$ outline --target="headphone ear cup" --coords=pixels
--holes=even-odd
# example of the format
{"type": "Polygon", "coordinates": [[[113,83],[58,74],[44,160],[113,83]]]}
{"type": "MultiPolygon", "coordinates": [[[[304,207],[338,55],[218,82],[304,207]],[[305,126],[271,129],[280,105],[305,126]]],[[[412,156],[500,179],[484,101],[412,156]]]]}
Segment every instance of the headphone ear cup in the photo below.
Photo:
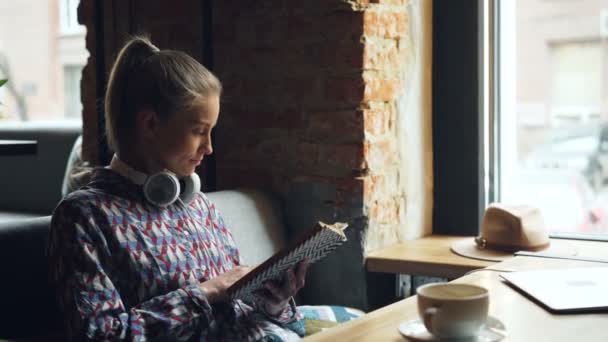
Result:
{"type": "Polygon", "coordinates": [[[178,198],[181,189],[179,181],[176,176],[168,172],[160,172],[153,175],[149,176],[143,186],[144,195],[147,201],[159,207],[165,207],[173,203],[178,198]]]}
{"type": "Polygon", "coordinates": [[[193,173],[189,176],[185,177],[181,179],[183,187],[183,190],[179,196],[184,203],[189,204],[194,198],[196,194],[200,191],[201,187],[201,182],[200,178],[197,173],[193,173]]]}

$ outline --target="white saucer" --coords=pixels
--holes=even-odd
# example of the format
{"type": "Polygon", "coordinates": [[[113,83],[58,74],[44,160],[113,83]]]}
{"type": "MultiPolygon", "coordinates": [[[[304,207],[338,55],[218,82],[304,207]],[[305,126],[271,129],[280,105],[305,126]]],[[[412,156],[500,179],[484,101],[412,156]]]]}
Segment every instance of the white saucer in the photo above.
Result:
{"type": "MultiPolygon", "coordinates": [[[[458,341],[494,342],[499,341],[506,337],[505,326],[501,321],[494,317],[488,316],[486,323],[476,337],[458,341]]],[[[408,321],[399,325],[399,329],[400,333],[410,340],[413,341],[440,341],[429,332],[419,318],[415,320],[408,321]]]]}

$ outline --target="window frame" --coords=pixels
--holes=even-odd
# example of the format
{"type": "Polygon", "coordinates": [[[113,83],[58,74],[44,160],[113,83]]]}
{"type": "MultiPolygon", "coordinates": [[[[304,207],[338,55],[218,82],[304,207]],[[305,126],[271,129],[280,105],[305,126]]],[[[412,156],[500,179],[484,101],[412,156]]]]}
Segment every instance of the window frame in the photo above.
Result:
{"type": "Polygon", "coordinates": [[[481,46],[480,41],[482,0],[451,0],[434,2],[433,7],[433,119],[433,173],[434,179],[433,198],[433,233],[452,235],[477,235],[486,201],[485,185],[484,130],[483,100],[481,82],[481,46]]]}

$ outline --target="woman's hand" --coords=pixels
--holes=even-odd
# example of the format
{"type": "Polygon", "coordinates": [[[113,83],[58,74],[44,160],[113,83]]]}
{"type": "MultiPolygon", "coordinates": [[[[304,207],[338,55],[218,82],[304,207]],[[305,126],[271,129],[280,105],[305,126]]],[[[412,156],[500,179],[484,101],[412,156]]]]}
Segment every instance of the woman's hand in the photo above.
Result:
{"type": "Polygon", "coordinates": [[[226,296],[226,290],[233,284],[241,278],[252,269],[252,267],[242,266],[236,266],[230,270],[212,279],[206,281],[199,284],[199,287],[203,293],[207,296],[207,300],[212,304],[224,300],[226,296]]]}
{"type": "Polygon", "coordinates": [[[255,293],[261,300],[260,304],[263,305],[263,310],[268,314],[272,316],[277,316],[285,309],[291,297],[293,297],[305,284],[305,278],[308,265],[308,260],[303,260],[293,268],[287,270],[285,279],[282,284],[275,281],[268,281],[264,283],[264,289],[256,291],[255,293]]]}

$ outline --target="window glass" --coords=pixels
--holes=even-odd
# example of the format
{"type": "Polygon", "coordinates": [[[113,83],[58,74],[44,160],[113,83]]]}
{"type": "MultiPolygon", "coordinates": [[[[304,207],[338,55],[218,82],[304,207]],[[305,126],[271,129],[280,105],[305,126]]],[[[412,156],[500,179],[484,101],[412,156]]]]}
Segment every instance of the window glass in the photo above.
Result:
{"type": "Polygon", "coordinates": [[[608,0],[510,0],[495,2],[498,7],[498,48],[499,66],[497,87],[499,102],[499,158],[500,188],[498,201],[511,203],[526,203],[540,208],[548,229],[556,235],[580,234],[608,237],[608,0]]]}
{"type": "Polygon", "coordinates": [[[0,79],[9,79],[8,83],[0,89],[0,124],[9,122],[36,121],[81,120],[80,82],[82,69],[86,63],[88,55],[85,46],[85,28],[77,22],[77,0],[55,0],[49,1],[27,0],[0,1],[0,79]]]}

